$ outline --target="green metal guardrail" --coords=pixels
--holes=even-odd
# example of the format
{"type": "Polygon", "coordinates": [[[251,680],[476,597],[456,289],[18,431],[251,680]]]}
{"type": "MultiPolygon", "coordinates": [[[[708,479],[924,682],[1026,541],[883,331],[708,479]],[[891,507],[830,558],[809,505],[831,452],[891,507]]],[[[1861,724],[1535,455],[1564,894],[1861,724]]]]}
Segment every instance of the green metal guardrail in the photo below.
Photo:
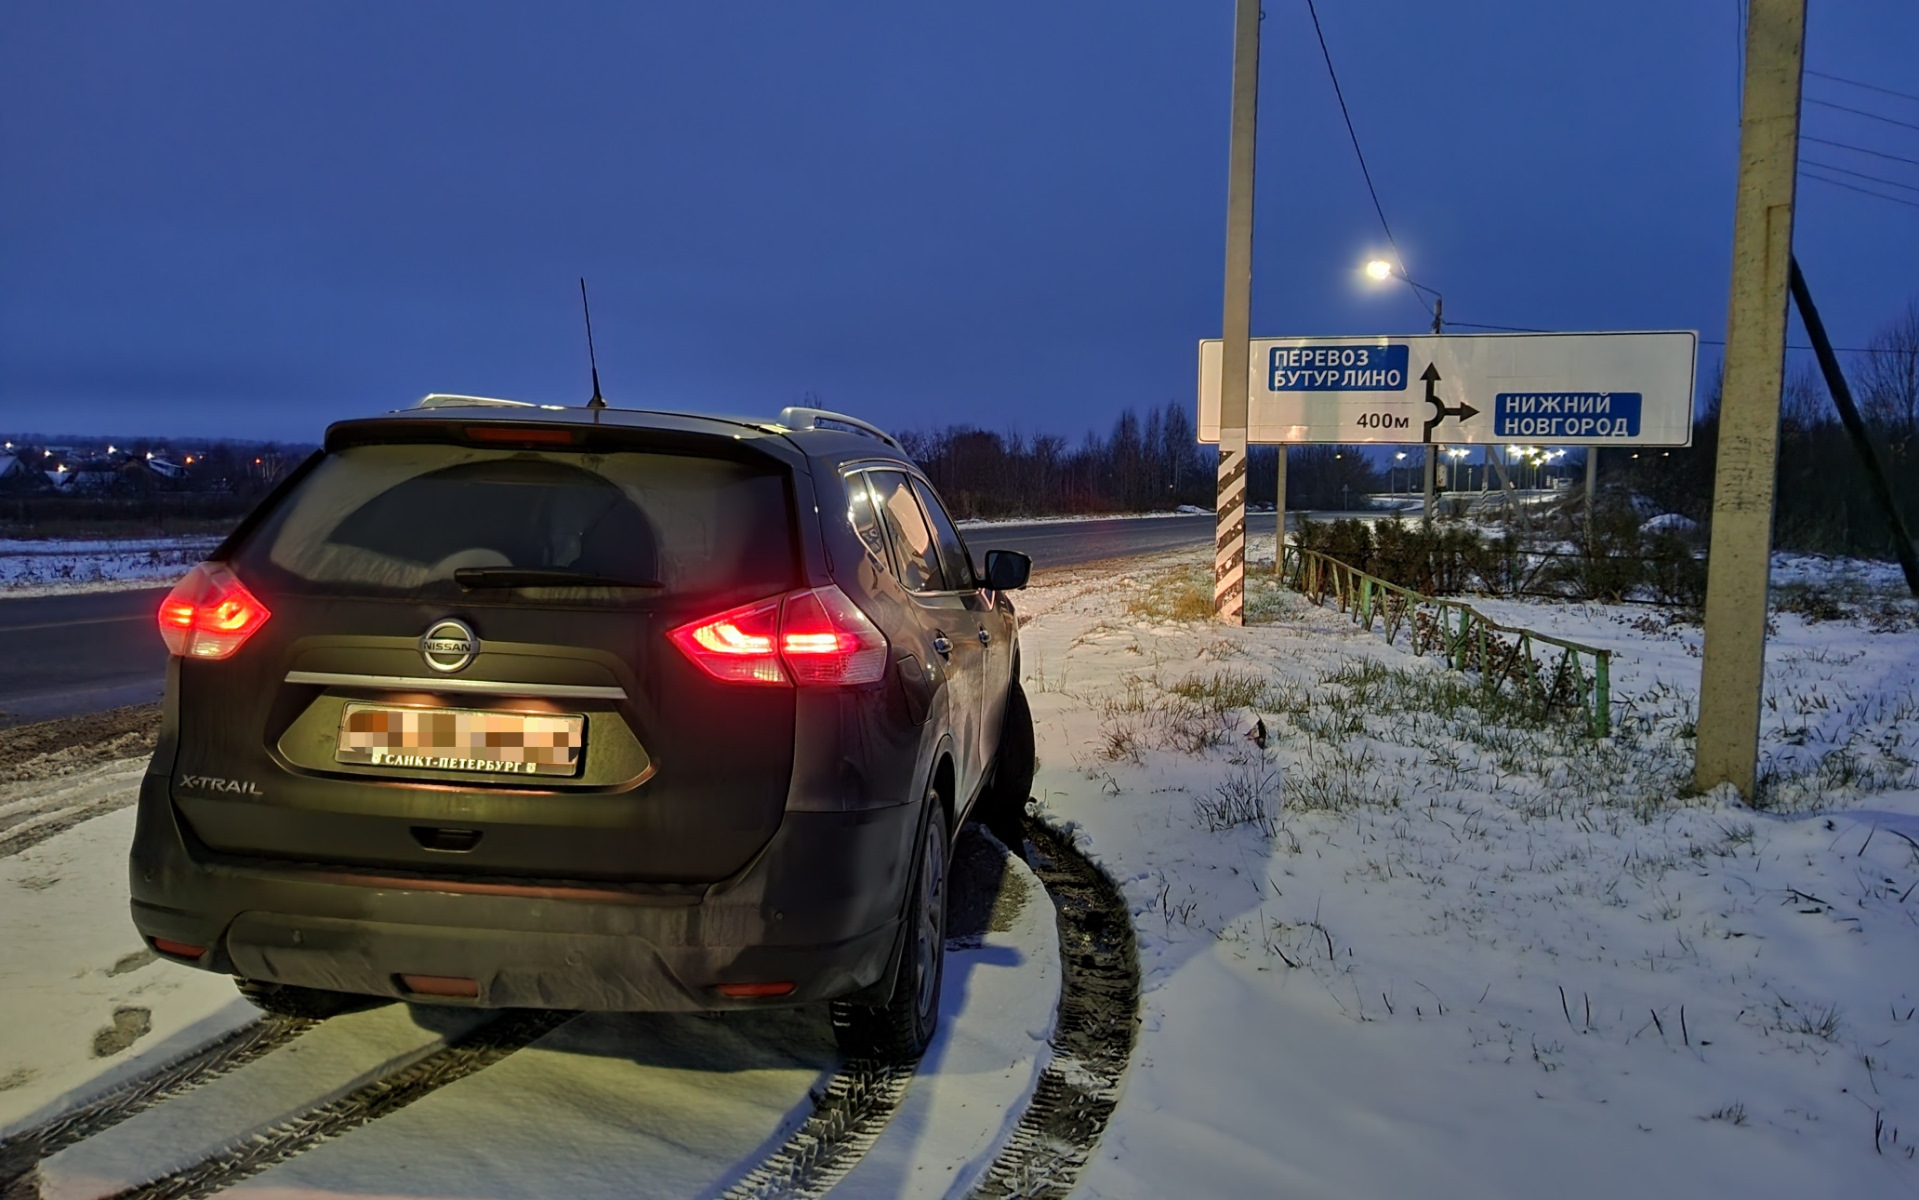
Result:
{"type": "Polygon", "coordinates": [[[1453,669],[1478,672],[1487,689],[1509,687],[1518,695],[1549,710],[1577,709],[1587,715],[1593,736],[1604,737],[1610,733],[1610,651],[1495,622],[1465,603],[1426,596],[1372,575],[1316,551],[1286,545],[1281,573],[1285,584],[1322,606],[1331,598],[1364,629],[1379,628],[1390,645],[1403,632],[1409,635],[1414,655],[1439,652],[1453,669]]]}

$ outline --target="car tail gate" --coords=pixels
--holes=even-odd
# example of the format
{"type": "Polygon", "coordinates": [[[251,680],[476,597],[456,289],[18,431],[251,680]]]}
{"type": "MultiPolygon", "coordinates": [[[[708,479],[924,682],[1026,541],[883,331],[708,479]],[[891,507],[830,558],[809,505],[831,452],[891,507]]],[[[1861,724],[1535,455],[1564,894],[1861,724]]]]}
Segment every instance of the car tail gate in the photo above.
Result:
{"type": "Polygon", "coordinates": [[[176,659],[180,738],[172,786],[174,802],[208,854],[297,860],[323,866],[544,879],[699,885],[729,876],[747,864],[780,824],[794,757],[795,671],[859,672],[877,632],[837,590],[803,586],[789,464],[715,439],[711,454],[644,446],[585,450],[457,437],[444,441],[349,445],[330,452],[219,561],[195,570],[158,615],[176,659]],[[675,632],[770,604],[773,681],[746,687],[681,649],[675,632]]]}

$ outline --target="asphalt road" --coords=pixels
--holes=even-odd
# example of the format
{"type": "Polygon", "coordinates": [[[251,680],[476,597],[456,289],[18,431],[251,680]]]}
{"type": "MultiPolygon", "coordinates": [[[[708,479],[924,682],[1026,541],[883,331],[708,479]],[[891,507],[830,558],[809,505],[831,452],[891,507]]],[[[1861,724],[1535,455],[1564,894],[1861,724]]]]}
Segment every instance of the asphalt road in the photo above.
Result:
{"type": "Polygon", "coordinates": [[[0,726],[156,701],[161,695],[166,655],[154,618],[167,588],[127,591],[0,600],[0,726]]]}
{"type": "MultiPolygon", "coordinates": [[[[0,727],[160,699],[166,656],[153,620],[165,588],[129,591],[0,600],[0,727]]],[[[1031,555],[1037,569],[1168,550],[1211,541],[1214,519],[1211,514],[1147,519],[1112,519],[1020,525],[974,526],[965,531],[969,545],[978,559],[989,549],[1015,549],[1031,555]]],[[[1272,517],[1254,514],[1250,527],[1255,534],[1269,531],[1272,517]]]]}

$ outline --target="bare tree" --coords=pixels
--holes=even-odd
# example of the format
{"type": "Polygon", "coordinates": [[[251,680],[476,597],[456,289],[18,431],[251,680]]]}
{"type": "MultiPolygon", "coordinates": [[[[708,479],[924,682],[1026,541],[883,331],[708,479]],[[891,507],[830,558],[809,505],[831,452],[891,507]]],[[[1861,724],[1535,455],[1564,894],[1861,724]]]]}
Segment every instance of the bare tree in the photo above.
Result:
{"type": "Polygon", "coordinates": [[[1868,344],[1869,352],[1861,355],[1856,377],[1865,418],[1895,440],[1908,443],[1919,431],[1919,302],[1909,301],[1904,311],[1872,337],[1868,344]]]}

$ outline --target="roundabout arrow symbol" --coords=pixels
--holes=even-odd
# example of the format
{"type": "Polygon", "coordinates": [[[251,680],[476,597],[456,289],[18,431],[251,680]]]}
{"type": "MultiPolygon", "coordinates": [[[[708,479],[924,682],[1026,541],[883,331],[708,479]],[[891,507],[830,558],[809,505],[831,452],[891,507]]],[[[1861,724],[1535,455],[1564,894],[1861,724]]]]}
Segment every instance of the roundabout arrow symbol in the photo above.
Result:
{"type": "Polygon", "coordinates": [[[1435,428],[1448,416],[1457,417],[1462,423],[1476,414],[1479,410],[1464,402],[1451,406],[1445,405],[1435,392],[1435,385],[1441,378],[1434,363],[1430,363],[1421,377],[1426,385],[1425,401],[1434,408],[1434,414],[1424,422],[1422,441],[1428,443],[1432,442],[1435,428]]]}

